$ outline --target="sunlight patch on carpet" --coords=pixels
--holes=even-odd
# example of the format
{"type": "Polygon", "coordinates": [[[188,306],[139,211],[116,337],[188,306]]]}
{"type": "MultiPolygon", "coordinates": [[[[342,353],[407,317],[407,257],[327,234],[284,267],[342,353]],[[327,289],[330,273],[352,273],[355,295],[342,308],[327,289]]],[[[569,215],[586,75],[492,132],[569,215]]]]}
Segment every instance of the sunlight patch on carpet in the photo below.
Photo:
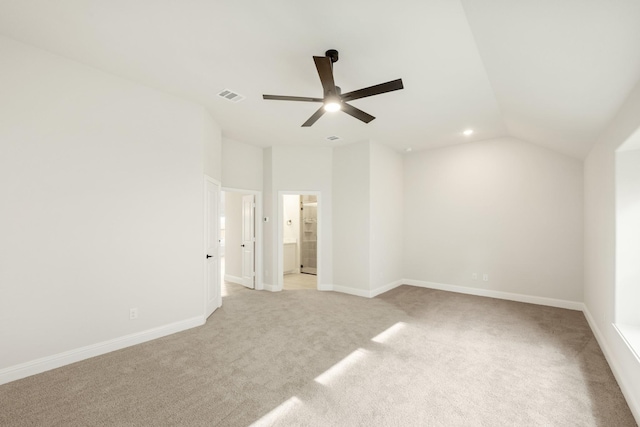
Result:
{"type": "Polygon", "coordinates": [[[338,377],[348,370],[351,367],[362,361],[369,353],[368,351],[361,348],[359,348],[347,356],[314,379],[314,381],[326,386],[334,379],[338,377]]]}
{"type": "Polygon", "coordinates": [[[370,340],[372,341],[383,344],[387,343],[392,337],[407,326],[407,324],[403,322],[398,322],[393,325],[370,340]]]}
{"type": "Polygon", "coordinates": [[[249,426],[252,427],[256,427],[271,426],[276,424],[278,420],[286,416],[297,406],[302,404],[301,400],[295,396],[293,396],[256,421],[249,426]]]}

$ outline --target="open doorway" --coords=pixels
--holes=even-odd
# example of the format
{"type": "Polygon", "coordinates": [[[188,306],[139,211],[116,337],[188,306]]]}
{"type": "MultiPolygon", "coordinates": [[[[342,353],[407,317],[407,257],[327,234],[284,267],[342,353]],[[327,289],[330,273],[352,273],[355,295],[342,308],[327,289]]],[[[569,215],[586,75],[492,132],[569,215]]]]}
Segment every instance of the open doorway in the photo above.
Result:
{"type": "Polygon", "coordinates": [[[224,256],[221,260],[222,268],[223,296],[229,295],[232,289],[262,289],[262,279],[260,273],[260,267],[262,262],[261,247],[261,239],[262,233],[261,222],[256,219],[261,217],[261,192],[223,188],[222,195],[223,200],[220,204],[223,208],[223,214],[221,220],[221,245],[224,256]]]}
{"type": "Polygon", "coordinates": [[[317,289],[318,257],[318,194],[283,194],[281,200],[282,205],[281,226],[282,232],[281,236],[282,242],[282,290],[317,289]]]}

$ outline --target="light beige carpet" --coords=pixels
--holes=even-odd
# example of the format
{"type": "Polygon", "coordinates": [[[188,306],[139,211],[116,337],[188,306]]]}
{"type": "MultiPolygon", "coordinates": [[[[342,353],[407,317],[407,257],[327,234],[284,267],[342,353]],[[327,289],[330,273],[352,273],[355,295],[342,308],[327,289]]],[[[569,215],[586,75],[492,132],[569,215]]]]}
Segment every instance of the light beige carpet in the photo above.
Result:
{"type": "Polygon", "coordinates": [[[581,312],[403,286],[371,300],[330,292],[306,291],[272,293],[255,291],[229,284],[222,308],[215,312],[205,326],[0,386],[0,425],[5,426],[218,426],[276,425],[343,426],[634,426],[634,419],[581,312]]]}

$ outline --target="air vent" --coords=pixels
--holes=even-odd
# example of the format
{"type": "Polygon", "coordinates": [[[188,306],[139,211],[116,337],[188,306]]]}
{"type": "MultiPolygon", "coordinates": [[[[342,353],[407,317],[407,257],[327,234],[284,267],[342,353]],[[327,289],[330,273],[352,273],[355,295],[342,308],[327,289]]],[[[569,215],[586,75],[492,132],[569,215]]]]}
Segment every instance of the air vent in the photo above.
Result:
{"type": "Polygon", "coordinates": [[[225,89],[218,93],[218,97],[219,96],[231,102],[237,103],[245,99],[245,96],[239,94],[229,89],[225,89]]]}
{"type": "Polygon", "coordinates": [[[333,135],[335,136],[330,136],[326,138],[328,140],[333,142],[334,141],[340,140],[340,137],[333,135]]]}

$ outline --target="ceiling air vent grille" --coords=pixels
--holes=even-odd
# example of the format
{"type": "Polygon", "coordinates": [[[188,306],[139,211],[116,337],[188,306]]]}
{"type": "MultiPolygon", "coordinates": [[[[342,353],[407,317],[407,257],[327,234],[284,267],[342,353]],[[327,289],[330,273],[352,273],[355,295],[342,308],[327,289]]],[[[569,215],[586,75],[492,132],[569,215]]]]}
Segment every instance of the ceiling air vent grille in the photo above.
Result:
{"type": "Polygon", "coordinates": [[[228,101],[236,103],[241,101],[246,98],[245,97],[245,96],[239,94],[229,89],[225,89],[218,93],[218,95],[228,101]]]}
{"type": "Polygon", "coordinates": [[[328,136],[326,139],[333,142],[334,141],[340,140],[340,137],[333,135],[335,136],[328,136]]]}

